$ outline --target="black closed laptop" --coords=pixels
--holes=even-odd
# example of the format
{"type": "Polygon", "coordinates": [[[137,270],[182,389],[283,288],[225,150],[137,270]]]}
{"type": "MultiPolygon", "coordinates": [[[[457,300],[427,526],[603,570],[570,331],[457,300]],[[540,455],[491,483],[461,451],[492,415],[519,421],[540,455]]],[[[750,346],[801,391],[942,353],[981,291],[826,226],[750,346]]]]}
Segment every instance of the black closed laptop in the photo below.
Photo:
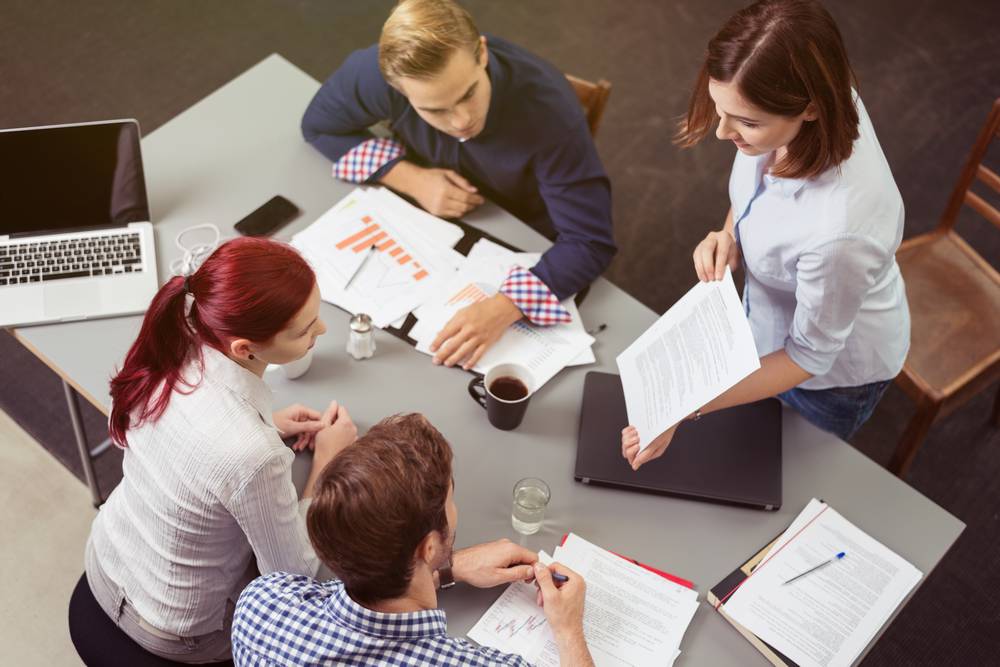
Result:
{"type": "Polygon", "coordinates": [[[624,394],[619,375],[591,371],[586,375],[581,413],[575,476],[577,481],[716,502],[736,504],[767,510],[779,509],[782,501],[781,442],[781,405],[777,399],[770,399],[705,415],[699,420],[686,422],[678,428],[670,445],[662,456],[633,471],[621,454],[621,431],[628,423],[624,394]]]}

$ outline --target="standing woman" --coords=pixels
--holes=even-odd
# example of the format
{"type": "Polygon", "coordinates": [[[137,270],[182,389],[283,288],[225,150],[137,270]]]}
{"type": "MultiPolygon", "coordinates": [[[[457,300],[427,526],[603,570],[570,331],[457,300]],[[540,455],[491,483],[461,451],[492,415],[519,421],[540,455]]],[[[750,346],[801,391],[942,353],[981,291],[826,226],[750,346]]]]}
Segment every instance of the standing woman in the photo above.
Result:
{"type": "Polygon", "coordinates": [[[303,357],[326,328],[319,318],[320,296],[312,270],[291,247],[266,239],[241,238],[222,244],[192,276],[171,278],[156,294],[120,372],[111,380],[112,409],[109,426],[113,440],[124,449],[123,478],[95,519],[86,549],[86,574],[92,592],[101,607],[124,632],[150,652],[178,662],[201,663],[229,660],[231,622],[236,598],[255,574],[282,571],[313,576],[319,562],[310,544],[290,471],[294,455],[280,437],[298,436],[296,447],[313,446],[312,470],[303,497],[309,498],[315,478],[328,461],[354,440],[357,432],[345,408],[332,404],[325,414],[297,405],[272,413],[270,391],[262,378],[267,363],[284,364],[303,357]]]}
{"type": "MultiPolygon", "coordinates": [[[[726,268],[744,266],[746,277],[743,301],[760,357],[761,368],[696,412],[693,416],[777,395],[814,424],[846,440],[867,420],[892,379],[901,370],[909,345],[910,323],[903,281],[894,256],[903,234],[903,203],[862,101],[838,28],[824,6],[813,0],[761,0],[732,16],[710,42],[677,142],[686,148],[697,144],[714,126],[717,139],[734,142],[737,151],[729,182],[730,209],[722,231],[711,232],[694,250],[695,271],[701,281],[722,279],[726,268]]],[[[631,425],[622,432],[622,453],[634,469],[663,453],[673,436],[676,424],[640,453],[638,432],[631,425]]]]}

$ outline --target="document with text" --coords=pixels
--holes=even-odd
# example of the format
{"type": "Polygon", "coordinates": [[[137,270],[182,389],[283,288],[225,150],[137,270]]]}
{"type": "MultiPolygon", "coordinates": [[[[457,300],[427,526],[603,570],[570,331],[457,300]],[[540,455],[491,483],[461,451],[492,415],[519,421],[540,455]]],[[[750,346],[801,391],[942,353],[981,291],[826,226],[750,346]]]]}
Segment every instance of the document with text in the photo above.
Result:
{"type": "Polygon", "coordinates": [[[752,573],[723,605],[728,616],[802,667],[845,667],[853,663],[922,577],[922,573],[907,561],[865,533],[823,502],[813,499],[774,545],[752,573]],[[829,564],[786,584],[789,579],[831,559],[829,564]],[[834,558],[841,551],[846,555],[841,559],[834,558]]]}
{"type": "MultiPolygon", "coordinates": [[[[697,607],[697,592],[664,578],[595,545],[571,533],[563,545],[555,549],[552,558],[579,573],[587,584],[583,634],[597,667],[661,667],[672,664],[680,653],[679,646],[697,607]]],[[[467,635],[480,644],[519,654],[538,667],[558,667],[559,659],[554,637],[537,602],[535,585],[519,582],[511,585],[467,635]]],[[[551,559],[541,551],[540,558],[545,563],[551,559]]]]}
{"type": "Polygon", "coordinates": [[[641,451],[658,436],[728,389],[760,367],[757,348],[728,267],[723,280],[698,283],[633,343],[617,357],[626,403],[629,422],[638,429],[641,451]]]}

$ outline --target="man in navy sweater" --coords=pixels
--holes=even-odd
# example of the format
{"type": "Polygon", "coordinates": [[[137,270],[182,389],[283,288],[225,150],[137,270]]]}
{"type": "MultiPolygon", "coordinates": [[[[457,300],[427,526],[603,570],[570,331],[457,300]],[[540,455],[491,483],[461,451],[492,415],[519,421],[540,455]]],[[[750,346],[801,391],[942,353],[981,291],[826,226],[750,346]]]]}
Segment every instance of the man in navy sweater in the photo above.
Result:
{"type": "Polygon", "coordinates": [[[598,156],[577,98],[563,75],[546,62],[508,41],[480,35],[469,14],[452,0],[402,0],[384,25],[379,44],[353,53],[324,84],[309,105],[301,122],[304,138],[333,162],[334,177],[358,183],[381,183],[414,199],[431,214],[456,219],[491,199],[556,242],[534,267],[513,268],[495,296],[459,311],[431,344],[435,362],[471,368],[507,327],[523,317],[540,326],[569,322],[570,316],[559,302],[585,288],[605,270],[616,251],[612,230],[610,184],[598,156]],[[367,128],[381,121],[388,121],[394,138],[376,138],[367,128]]]}

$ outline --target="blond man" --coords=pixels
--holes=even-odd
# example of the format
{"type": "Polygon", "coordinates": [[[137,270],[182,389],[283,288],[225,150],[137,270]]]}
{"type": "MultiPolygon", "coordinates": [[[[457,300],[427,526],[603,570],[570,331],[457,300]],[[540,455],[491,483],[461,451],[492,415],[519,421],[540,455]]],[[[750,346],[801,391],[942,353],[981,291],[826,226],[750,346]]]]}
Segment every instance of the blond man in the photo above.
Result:
{"type": "Polygon", "coordinates": [[[556,242],[535,266],[513,268],[495,296],[459,311],[432,343],[435,363],[471,368],[507,327],[524,317],[540,326],[569,322],[569,314],[560,302],[585,288],[605,270],[616,251],[612,230],[610,185],[591,138],[580,105],[564,76],[545,61],[505,39],[480,34],[469,14],[452,0],[401,0],[386,22],[378,44],[351,54],[321,88],[305,112],[301,127],[306,140],[332,161],[334,177],[358,183],[381,183],[411,197],[430,212],[443,217],[460,218],[489,198],[556,242]],[[387,120],[394,137],[376,139],[367,128],[387,120]]]}

